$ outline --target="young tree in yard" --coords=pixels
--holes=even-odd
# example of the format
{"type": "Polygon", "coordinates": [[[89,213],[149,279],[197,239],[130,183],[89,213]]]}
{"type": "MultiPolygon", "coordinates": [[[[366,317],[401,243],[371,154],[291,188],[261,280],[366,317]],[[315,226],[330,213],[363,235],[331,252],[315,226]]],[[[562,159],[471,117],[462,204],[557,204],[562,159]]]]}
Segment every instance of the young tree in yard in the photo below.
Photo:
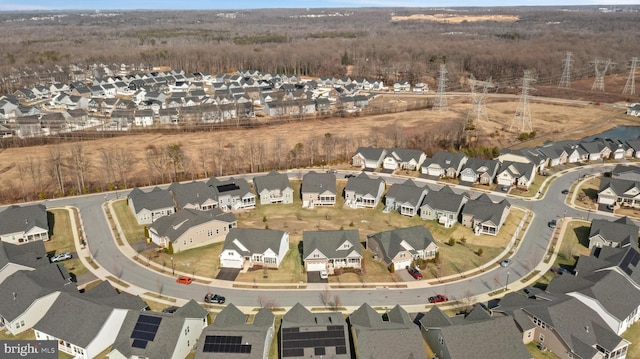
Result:
{"type": "Polygon", "coordinates": [[[172,181],[177,181],[177,171],[179,166],[183,165],[184,159],[184,152],[179,144],[168,145],[166,151],[173,168],[173,172],[174,176],[172,181]]]}

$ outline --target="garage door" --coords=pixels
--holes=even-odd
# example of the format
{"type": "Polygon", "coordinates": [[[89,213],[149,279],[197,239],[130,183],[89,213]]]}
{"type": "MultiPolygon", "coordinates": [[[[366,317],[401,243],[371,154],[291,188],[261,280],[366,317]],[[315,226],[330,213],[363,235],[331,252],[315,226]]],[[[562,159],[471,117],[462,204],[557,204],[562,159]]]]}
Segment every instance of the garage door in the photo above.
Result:
{"type": "Polygon", "coordinates": [[[397,270],[405,269],[406,267],[411,265],[411,260],[407,261],[403,261],[395,262],[394,265],[394,270],[399,271],[397,270]]]}
{"type": "Polygon", "coordinates": [[[601,204],[610,205],[615,203],[615,199],[614,197],[610,197],[602,196],[602,195],[598,197],[598,203],[601,204]]]}
{"type": "Polygon", "coordinates": [[[321,263],[314,262],[316,263],[311,262],[313,263],[307,263],[307,271],[319,271],[325,269],[326,269],[326,267],[325,263],[319,262],[321,263]]]}
{"type": "Polygon", "coordinates": [[[224,268],[242,268],[243,262],[243,260],[235,259],[225,259],[221,260],[221,267],[224,268]]]}
{"type": "Polygon", "coordinates": [[[510,179],[506,179],[500,178],[498,180],[498,184],[502,186],[510,186],[512,184],[510,179]]]}

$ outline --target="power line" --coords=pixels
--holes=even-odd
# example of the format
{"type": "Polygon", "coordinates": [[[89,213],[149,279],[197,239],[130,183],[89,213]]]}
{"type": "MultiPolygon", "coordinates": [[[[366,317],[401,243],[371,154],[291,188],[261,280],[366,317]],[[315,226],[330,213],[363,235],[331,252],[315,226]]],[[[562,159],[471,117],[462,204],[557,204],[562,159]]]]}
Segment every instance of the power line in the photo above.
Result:
{"type": "Polygon", "coordinates": [[[486,107],[486,100],[489,87],[495,86],[491,82],[491,78],[487,81],[479,81],[475,79],[475,76],[471,75],[470,83],[471,97],[473,105],[468,117],[468,125],[473,125],[475,120],[475,126],[479,124],[481,120],[488,121],[488,115],[486,107]],[[478,86],[482,86],[482,92],[480,93],[476,92],[476,87],[480,87],[478,86]]]}
{"type": "Polygon", "coordinates": [[[446,96],[446,83],[448,80],[446,76],[447,75],[446,64],[440,64],[440,69],[439,71],[440,75],[438,80],[438,84],[437,95],[433,109],[441,112],[447,110],[448,106],[446,96]]]}
{"type": "Polygon", "coordinates": [[[511,131],[515,123],[520,122],[521,124],[521,131],[525,131],[528,127],[529,132],[533,130],[530,110],[529,103],[529,91],[536,90],[529,85],[535,81],[532,70],[524,70],[524,76],[522,80],[522,91],[518,108],[512,121],[510,128],[511,131]]]}
{"type": "Polygon", "coordinates": [[[631,65],[629,66],[630,70],[628,78],[622,93],[624,95],[628,94],[631,95],[635,95],[635,74],[637,66],[638,58],[639,57],[633,57],[631,60],[631,65]]]}
{"type": "Polygon", "coordinates": [[[609,60],[604,61],[597,59],[591,62],[594,66],[595,72],[595,79],[591,89],[593,91],[599,91],[604,92],[604,80],[607,70],[611,67],[617,65],[609,60]]]}
{"type": "Polygon", "coordinates": [[[559,87],[563,87],[568,88],[570,87],[570,79],[572,58],[572,52],[566,52],[566,55],[564,61],[563,72],[560,80],[559,87]]]}

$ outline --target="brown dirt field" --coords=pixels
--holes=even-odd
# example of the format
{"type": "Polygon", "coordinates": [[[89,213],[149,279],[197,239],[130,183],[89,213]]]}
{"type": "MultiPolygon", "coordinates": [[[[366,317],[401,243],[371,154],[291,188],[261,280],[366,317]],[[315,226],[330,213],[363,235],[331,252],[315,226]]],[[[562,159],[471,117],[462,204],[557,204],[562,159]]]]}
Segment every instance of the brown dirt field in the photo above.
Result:
{"type": "MultiPolygon", "coordinates": [[[[220,142],[230,151],[240,151],[249,142],[264,141],[268,159],[272,158],[274,139],[279,138],[283,144],[284,154],[298,142],[305,144],[310,137],[320,138],[326,133],[350,139],[347,153],[351,153],[359,146],[371,145],[381,147],[394,146],[387,134],[399,127],[402,135],[406,138],[429,131],[436,136],[446,136],[441,126],[454,121],[462,123],[466,120],[471,107],[467,95],[449,99],[449,110],[442,112],[427,110],[410,111],[364,117],[353,117],[306,121],[293,121],[288,123],[251,129],[235,129],[213,132],[178,133],[174,134],[151,133],[130,134],[115,138],[84,141],[83,146],[91,164],[88,169],[87,182],[105,183],[100,153],[102,149],[112,150],[125,147],[137,163],[129,173],[130,185],[147,185],[152,184],[147,175],[149,171],[144,156],[145,148],[152,145],[163,148],[170,144],[179,144],[191,161],[195,173],[203,173],[200,158],[203,150],[209,160],[220,142]]],[[[488,120],[476,124],[475,142],[478,146],[519,147],[537,146],[548,140],[577,139],[604,131],[619,125],[637,125],[640,119],[624,115],[624,109],[607,106],[583,105],[564,105],[538,102],[534,97],[531,102],[531,112],[533,127],[537,134],[535,139],[520,143],[517,138],[520,132],[520,124],[514,124],[514,128],[510,129],[518,105],[517,98],[489,97],[487,101],[488,120]]],[[[45,145],[36,147],[8,148],[0,151],[0,200],[7,202],[20,197],[22,183],[28,188],[34,185],[30,176],[23,174],[22,179],[17,167],[29,156],[45,163],[53,146],[60,146],[63,153],[70,152],[70,144],[64,143],[59,145],[45,145]]],[[[402,98],[390,94],[377,97],[371,104],[387,105],[391,103],[400,106],[413,97],[402,98]]],[[[43,167],[44,182],[52,182],[48,173],[43,167]]],[[[73,182],[71,171],[67,169],[68,182],[73,182]]],[[[212,166],[210,159],[207,167],[211,176],[212,166]]]]}
{"type": "Polygon", "coordinates": [[[414,14],[407,16],[392,16],[391,20],[392,22],[403,21],[429,21],[445,23],[453,23],[458,24],[464,21],[469,22],[491,21],[498,22],[515,22],[519,20],[519,16],[507,15],[468,15],[446,14],[435,14],[431,15],[419,14],[414,14]]]}

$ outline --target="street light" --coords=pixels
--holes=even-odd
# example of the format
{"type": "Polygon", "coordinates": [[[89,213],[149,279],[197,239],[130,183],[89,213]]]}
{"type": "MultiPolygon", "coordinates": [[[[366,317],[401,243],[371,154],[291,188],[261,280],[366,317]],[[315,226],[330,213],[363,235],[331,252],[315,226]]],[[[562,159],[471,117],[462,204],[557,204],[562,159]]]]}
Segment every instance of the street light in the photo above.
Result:
{"type": "Polygon", "coordinates": [[[172,269],[172,275],[175,275],[175,273],[174,258],[172,257],[170,257],[172,269]]]}
{"type": "Polygon", "coordinates": [[[505,285],[505,289],[503,290],[507,291],[508,289],[509,277],[510,273],[508,270],[507,275],[507,277],[505,285]]]}

